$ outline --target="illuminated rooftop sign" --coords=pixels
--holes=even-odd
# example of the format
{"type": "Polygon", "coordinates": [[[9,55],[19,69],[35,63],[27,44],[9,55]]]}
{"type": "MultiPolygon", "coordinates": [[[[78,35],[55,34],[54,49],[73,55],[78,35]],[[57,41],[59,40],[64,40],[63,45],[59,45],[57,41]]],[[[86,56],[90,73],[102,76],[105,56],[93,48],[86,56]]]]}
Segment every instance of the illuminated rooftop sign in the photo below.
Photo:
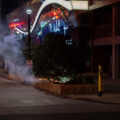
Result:
{"type": "MultiPolygon", "coordinates": [[[[45,3],[44,1],[42,5],[41,5],[35,18],[35,20],[30,30],[31,34],[32,33],[38,21],[40,16],[43,9],[49,5],[53,4],[57,4],[60,5],[69,10],[88,10],[88,1],[74,1],[70,0],[72,1],[60,0],[46,0],[45,3]]],[[[28,34],[28,32],[26,32],[16,27],[15,29],[21,33],[24,34],[28,34]]]]}
{"type": "Polygon", "coordinates": [[[16,23],[12,23],[9,25],[9,29],[10,28],[18,27],[24,24],[24,22],[20,22],[16,23]]]}
{"type": "Polygon", "coordinates": [[[88,1],[73,1],[71,0],[71,5],[72,3],[73,10],[88,10],[88,1]]]}

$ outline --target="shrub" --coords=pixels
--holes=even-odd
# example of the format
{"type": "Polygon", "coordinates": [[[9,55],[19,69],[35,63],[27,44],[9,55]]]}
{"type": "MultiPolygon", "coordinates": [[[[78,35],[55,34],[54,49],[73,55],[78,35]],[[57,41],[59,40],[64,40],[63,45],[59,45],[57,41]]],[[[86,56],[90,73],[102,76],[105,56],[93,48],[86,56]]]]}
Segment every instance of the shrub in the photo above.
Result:
{"type": "Polygon", "coordinates": [[[89,84],[94,84],[94,79],[92,75],[86,75],[85,78],[86,83],[89,84]]]}
{"type": "Polygon", "coordinates": [[[39,75],[52,76],[66,76],[70,75],[70,74],[75,72],[75,67],[77,63],[77,57],[76,59],[75,49],[74,45],[68,46],[66,44],[66,39],[63,35],[59,34],[48,34],[45,38],[43,42],[38,46],[36,47],[32,50],[33,68],[34,72],[39,75]]]}

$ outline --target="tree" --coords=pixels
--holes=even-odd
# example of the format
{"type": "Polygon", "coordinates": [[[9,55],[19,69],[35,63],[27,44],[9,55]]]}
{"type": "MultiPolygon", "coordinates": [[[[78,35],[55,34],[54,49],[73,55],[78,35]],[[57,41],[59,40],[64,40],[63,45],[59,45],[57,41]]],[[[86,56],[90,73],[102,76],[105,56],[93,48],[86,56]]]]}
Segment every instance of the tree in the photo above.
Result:
{"type": "Polygon", "coordinates": [[[77,54],[74,42],[70,45],[66,44],[66,40],[67,38],[60,34],[55,34],[51,33],[46,36],[43,41],[39,46],[35,46],[32,52],[33,66],[34,71],[37,75],[52,76],[57,76],[68,75],[75,74],[79,72],[80,67],[78,66],[80,61],[80,56],[78,55],[77,54]]]}

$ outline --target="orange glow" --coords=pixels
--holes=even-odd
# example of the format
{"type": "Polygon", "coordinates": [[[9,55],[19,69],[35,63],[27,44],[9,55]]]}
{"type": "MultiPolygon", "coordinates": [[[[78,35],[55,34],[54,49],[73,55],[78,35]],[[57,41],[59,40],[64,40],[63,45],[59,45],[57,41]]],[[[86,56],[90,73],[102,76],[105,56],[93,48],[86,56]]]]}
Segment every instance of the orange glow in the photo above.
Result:
{"type": "Polygon", "coordinates": [[[44,78],[40,78],[37,80],[49,80],[45,78],[44,78]]]}
{"type": "Polygon", "coordinates": [[[59,16],[56,16],[56,19],[59,19],[59,16]]]}
{"type": "Polygon", "coordinates": [[[56,16],[57,14],[58,13],[54,12],[53,15],[56,16]]]}
{"type": "Polygon", "coordinates": [[[9,26],[9,28],[12,28],[20,26],[24,24],[24,22],[21,22],[17,23],[11,23],[9,26]]]}

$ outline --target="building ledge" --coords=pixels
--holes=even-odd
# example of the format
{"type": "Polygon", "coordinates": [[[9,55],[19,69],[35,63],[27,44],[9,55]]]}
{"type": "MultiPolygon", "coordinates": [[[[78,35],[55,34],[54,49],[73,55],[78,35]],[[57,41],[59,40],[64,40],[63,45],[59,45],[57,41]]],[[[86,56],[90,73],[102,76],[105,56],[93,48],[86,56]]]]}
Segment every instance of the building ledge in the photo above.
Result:
{"type": "MultiPolygon", "coordinates": [[[[101,46],[108,45],[112,45],[112,36],[108,37],[98,38],[94,38],[93,42],[94,40],[93,45],[94,46],[101,46]]],[[[120,36],[116,36],[115,38],[115,42],[116,44],[120,44],[120,36]]]]}
{"type": "Polygon", "coordinates": [[[103,0],[105,1],[101,0],[102,1],[98,0],[100,1],[96,1],[95,4],[94,4],[90,6],[89,5],[89,10],[93,10],[103,7],[108,6],[114,4],[118,2],[120,2],[120,0],[103,0]]]}

